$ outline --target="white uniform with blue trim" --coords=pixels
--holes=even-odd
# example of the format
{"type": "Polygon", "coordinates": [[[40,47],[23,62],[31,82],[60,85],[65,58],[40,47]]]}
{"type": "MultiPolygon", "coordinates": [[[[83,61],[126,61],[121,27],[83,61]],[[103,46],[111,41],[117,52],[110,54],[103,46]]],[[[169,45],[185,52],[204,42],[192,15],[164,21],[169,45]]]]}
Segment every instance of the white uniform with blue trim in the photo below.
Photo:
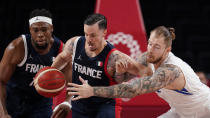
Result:
{"type": "Polygon", "coordinates": [[[176,90],[171,90],[163,88],[156,92],[159,96],[165,100],[170,105],[171,109],[166,113],[165,113],[157,118],[210,118],[210,90],[207,86],[202,83],[196,74],[190,66],[182,60],[174,55],[171,51],[168,56],[163,63],[164,64],[172,64],[177,66],[180,68],[184,75],[186,83],[184,89],[180,91],[176,90]]]}

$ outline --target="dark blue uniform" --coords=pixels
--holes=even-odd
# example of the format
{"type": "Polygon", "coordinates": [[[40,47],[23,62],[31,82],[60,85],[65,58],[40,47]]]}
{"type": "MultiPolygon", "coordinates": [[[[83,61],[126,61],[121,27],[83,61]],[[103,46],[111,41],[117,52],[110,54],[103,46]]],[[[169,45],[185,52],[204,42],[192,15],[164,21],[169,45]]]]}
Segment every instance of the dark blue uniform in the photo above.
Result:
{"type": "MultiPolygon", "coordinates": [[[[80,76],[84,79],[88,81],[88,83],[92,86],[108,86],[112,85],[116,83],[113,78],[111,78],[107,72],[107,66],[108,58],[111,53],[111,52],[115,50],[114,46],[107,42],[107,44],[104,48],[101,53],[94,57],[88,57],[85,50],[85,37],[80,37],[77,43],[76,47],[75,56],[73,60],[73,65],[72,82],[74,83],[81,84],[79,77],[80,76]]],[[[98,97],[89,97],[91,98],[82,99],[77,101],[73,101],[72,104],[72,118],[119,118],[120,112],[120,100],[98,97]]]]}
{"type": "Polygon", "coordinates": [[[23,39],[24,41],[25,39],[24,47],[25,45],[25,56],[22,62],[18,65],[17,66],[15,71],[11,78],[8,82],[7,87],[7,92],[6,105],[8,113],[13,117],[11,118],[49,118],[52,114],[52,98],[46,98],[38,94],[33,85],[31,87],[30,84],[33,80],[33,78],[38,71],[42,68],[46,66],[51,66],[53,60],[58,54],[62,49],[63,43],[55,37],[53,37],[54,41],[54,42],[50,50],[47,54],[43,55],[39,55],[32,46],[31,41],[31,36],[29,35],[22,35],[23,39]]]}

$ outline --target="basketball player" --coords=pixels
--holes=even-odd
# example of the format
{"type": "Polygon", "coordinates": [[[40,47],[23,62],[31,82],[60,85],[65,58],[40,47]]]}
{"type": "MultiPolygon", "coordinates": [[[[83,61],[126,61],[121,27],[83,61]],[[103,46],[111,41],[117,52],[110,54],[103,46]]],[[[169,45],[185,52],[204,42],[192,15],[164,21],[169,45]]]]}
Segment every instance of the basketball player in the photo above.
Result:
{"type": "Polygon", "coordinates": [[[83,84],[84,85],[80,85],[69,83],[69,86],[74,86],[66,89],[71,91],[68,93],[71,95],[79,95],[72,100],[76,100],[93,96],[97,96],[109,98],[128,97],[128,98],[136,96],[142,94],[146,93],[155,92],[162,98],[167,101],[171,108],[168,112],[158,117],[159,118],[210,118],[210,89],[199,80],[198,77],[189,65],[174,55],[171,51],[172,40],[175,39],[175,34],[173,28],[167,28],[163,26],[160,26],[152,30],[148,43],[147,51],[141,58],[141,63],[147,65],[148,63],[152,63],[152,68],[154,72],[153,76],[149,76],[134,80],[130,83],[126,83],[113,86],[109,87],[92,87],[87,84],[84,80],[80,78],[83,84]]]}
{"type": "MultiPolygon", "coordinates": [[[[77,84],[81,84],[80,79],[79,81],[79,76],[83,77],[90,85],[95,86],[108,86],[123,82],[132,78],[135,73],[129,74],[123,70],[119,73],[116,70],[116,68],[119,68],[117,63],[121,63],[124,64],[123,61],[128,61],[132,64],[133,60],[126,55],[115,49],[114,46],[105,40],[105,36],[107,33],[107,21],[104,15],[98,14],[91,14],[84,22],[84,30],[85,36],[75,37],[68,40],[66,44],[63,52],[59,54],[52,66],[57,68],[61,68],[68,63],[72,63],[72,82],[77,84]]],[[[90,98],[84,99],[77,101],[72,102],[72,118],[120,118],[120,99],[114,99],[98,97],[92,97],[90,98]]],[[[53,118],[57,118],[63,114],[65,110],[62,106],[70,104],[69,101],[64,101],[66,102],[60,104],[58,109],[56,109],[53,115],[53,118]]],[[[144,68],[143,64],[141,67],[144,68]]]]}
{"type": "Polygon", "coordinates": [[[0,106],[0,110],[1,118],[11,117],[14,118],[49,118],[52,114],[52,98],[46,98],[38,94],[33,86],[29,85],[31,84],[36,73],[42,68],[46,66],[51,66],[53,60],[58,54],[58,53],[62,51],[62,47],[63,43],[59,39],[52,35],[53,31],[52,17],[51,13],[47,10],[43,9],[37,9],[32,11],[30,15],[29,24],[30,34],[22,35],[14,40],[7,46],[0,64],[0,95],[1,101],[3,105],[0,106]]]}

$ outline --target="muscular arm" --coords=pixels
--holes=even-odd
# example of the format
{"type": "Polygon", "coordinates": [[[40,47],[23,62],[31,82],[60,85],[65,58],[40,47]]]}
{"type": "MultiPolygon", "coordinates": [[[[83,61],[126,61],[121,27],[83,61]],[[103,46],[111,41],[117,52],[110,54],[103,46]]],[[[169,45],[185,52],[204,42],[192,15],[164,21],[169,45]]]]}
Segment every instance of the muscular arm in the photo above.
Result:
{"type": "Polygon", "coordinates": [[[67,41],[63,50],[55,59],[55,60],[51,66],[56,68],[60,70],[62,70],[67,64],[72,62],[72,56],[73,52],[74,42],[75,41],[77,37],[74,37],[72,38],[67,41]]]}
{"type": "Polygon", "coordinates": [[[24,45],[22,39],[23,38],[19,38],[15,40],[14,40],[9,44],[5,50],[3,57],[0,63],[0,98],[1,102],[0,107],[0,114],[7,114],[7,111],[5,106],[6,94],[6,85],[8,81],[11,77],[14,71],[15,71],[16,65],[20,63],[23,59],[24,55],[24,45]],[[2,110],[3,109],[5,110],[2,110]]]}
{"type": "MultiPolygon", "coordinates": [[[[63,50],[56,58],[52,65],[51,66],[56,68],[62,71],[64,74],[68,84],[68,82],[72,82],[72,61],[73,49],[75,40],[79,37],[74,37],[72,38],[67,41],[63,50]]],[[[71,96],[67,95],[66,96],[66,99],[68,102],[71,96]]]]}
{"type": "Polygon", "coordinates": [[[131,66],[128,65],[132,65],[133,68],[134,66],[133,67],[134,63],[134,60],[132,59],[128,56],[119,51],[114,51],[109,57],[107,67],[108,72],[114,79],[117,83],[121,83],[129,80],[138,75],[136,74],[138,73],[131,73],[127,70],[131,69],[131,66]],[[124,70],[123,64],[119,64],[121,63],[125,63],[126,62],[127,64],[127,68],[130,68],[124,70]]]}
{"type": "Polygon", "coordinates": [[[146,58],[147,52],[144,52],[143,54],[136,58],[136,63],[137,61],[136,65],[138,65],[137,68],[138,66],[138,71],[141,76],[151,76],[152,75],[152,71],[150,67],[150,64],[148,63],[146,58]]]}
{"type": "Polygon", "coordinates": [[[118,97],[124,98],[133,97],[141,94],[153,92],[165,87],[167,85],[171,83],[176,79],[179,77],[182,72],[181,71],[177,66],[171,65],[165,65],[163,66],[158,68],[156,72],[152,75],[154,76],[149,76],[138,79],[130,83],[122,84],[115,85],[110,87],[94,87],[93,90],[93,96],[107,97],[110,98],[120,98],[118,97]]]}

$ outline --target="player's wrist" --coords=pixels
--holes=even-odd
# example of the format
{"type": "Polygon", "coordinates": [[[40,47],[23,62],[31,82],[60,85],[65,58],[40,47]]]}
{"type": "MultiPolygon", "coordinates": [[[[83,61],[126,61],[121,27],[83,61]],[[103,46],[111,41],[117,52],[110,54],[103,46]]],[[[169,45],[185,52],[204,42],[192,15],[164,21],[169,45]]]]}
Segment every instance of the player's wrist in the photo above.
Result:
{"type": "Polygon", "coordinates": [[[60,106],[64,105],[68,107],[70,110],[72,107],[72,105],[67,101],[65,101],[59,104],[54,108],[53,112],[57,111],[57,110],[60,106]]]}
{"type": "Polygon", "coordinates": [[[93,96],[95,96],[94,91],[94,89],[97,89],[94,87],[90,87],[90,97],[93,96]]]}

